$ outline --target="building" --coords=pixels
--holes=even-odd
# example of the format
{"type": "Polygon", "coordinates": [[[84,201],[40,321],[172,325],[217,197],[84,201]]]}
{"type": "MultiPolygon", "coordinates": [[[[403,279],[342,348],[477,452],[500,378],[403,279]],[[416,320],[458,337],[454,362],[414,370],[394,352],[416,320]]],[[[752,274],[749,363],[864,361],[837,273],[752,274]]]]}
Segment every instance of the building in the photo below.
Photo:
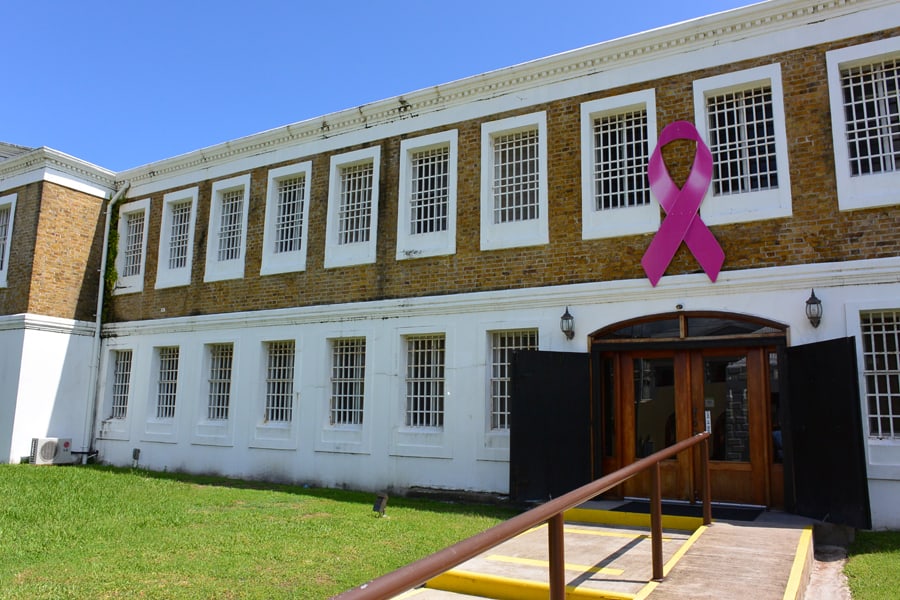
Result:
{"type": "MultiPolygon", "coordinates": [[[[71,437],[76,448],[114,464],[131,464],[137,449],[141,466],[377,490],[421,487],[505,493],[522,500],[544,498],[706,428],[712,430],[713,499],[773,506],[863,526],[900,529],[900,206],[897,139],[900,116],[900,3],[884,0],[771,0],[312,119],[115,174],[53,150],[0,145],[0,461],[19,462],[35,436],[71,437]],[[571,339],[559,329],[563,313],[574,318],[571,339]],[[107,265],[115,275],[101,284],[107,265]]],[[[687,455],[662,467],[666,495],[691,499],[696,466],[687,455]]],[[[647,493],[639,479],[620,491],[630,496],[647,493]]]]}

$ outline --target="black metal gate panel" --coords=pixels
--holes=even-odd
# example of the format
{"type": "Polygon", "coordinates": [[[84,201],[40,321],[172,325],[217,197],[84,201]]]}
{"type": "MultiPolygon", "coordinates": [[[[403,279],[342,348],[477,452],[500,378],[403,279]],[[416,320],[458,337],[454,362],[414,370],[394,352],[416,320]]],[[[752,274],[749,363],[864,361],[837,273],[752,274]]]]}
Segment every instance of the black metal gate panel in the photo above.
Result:
{"type": "Polygon", "coordinates": [[[540,502],[559,496],[591,481],[591,423],[589,355],[585,353],[570,353],[539,351],[520,351],[513,356],[510,415],[510,477],[509,488],[511,501],[523,504],[540,502]]]}
{"type": "Polygon", "coordinates": [[[787,406],[785,440],[786,488],[792,488],[794,503],[793,509],[796,513],[823,521],[867,529],[871,527],[865,452],[859,393],[855,338],[843,338],[787,348],[787,374],[789,395],[787,406]]]}

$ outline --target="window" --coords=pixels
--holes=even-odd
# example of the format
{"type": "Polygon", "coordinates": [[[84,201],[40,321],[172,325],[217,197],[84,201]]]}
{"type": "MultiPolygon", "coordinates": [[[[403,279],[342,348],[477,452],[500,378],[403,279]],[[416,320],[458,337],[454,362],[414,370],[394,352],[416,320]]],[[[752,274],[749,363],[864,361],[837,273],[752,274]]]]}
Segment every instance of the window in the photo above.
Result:
{"type": "Polygon", "coordinates": [[[443,335],[407,336],[406,377],[406,400],[405,423],[406,427],[427,428],[442,428],[444,423],[444,391],[445,339],[443,335]]]}
{"type": "Polygon", "coordinates": [[[495,332],[491,333],[490,386],[490,430],[509,430],[511,386],[511,375],[510,371],[512,356],[516,350],[538,350],[538,333],[536,329],[519,330],[495,332]]]}
{"type": "Polygon", "coordinates": [[[900,440],[900,310],[861,313],[861,331],[862,339],[866,401],[868,417],[869,436],[873,438],[893,440],[900,440]]]}
{"type": "Polygon", "coordinates": [[[360,427],[363,422],[365,390],[365,374],[366,342],[365,338],[346,338],[333,340],[332,345],[332,359],[331,392],[329,425],[334,426],[341,426],[360,427]]]}
{"type": "Polygon", "coordinates": [[[826,53],[839,207],[843,210],[897,204],[895,191],[900,183],[900,39],[892,38],[826,53]]]}
{"type": "Polygon", "coordinates": [[[10,252],[17,194],[11,194],[6,196],[0,197],[0,288],[8,286],[8,279],[10,252]]]}
{"type": "Polygon", "coordinates": [[[242,278],[244,274],[244,267],[249,200],[250,174],[213,183],[207,242],[205,281],[215,281],[242,278]]]}
{"type": "Polygon", "coordinates": [[[143,290],[144,269],[147,243],[146,236],[148,215],[150,203],[149,199],[127,203],[120,206],[119,211],[118,233],[119,239],[118,252],[116,260],[116,268],[118,277],[114,293],[121,294],[139,292],[143,290]]]}
{"type": "Polygon", "coordinates": [[[582,199],[582,234],[585,239],[610,237],[656,231],[660,222],[659,206],[652,196],[647,178],[647,162],[656,145],[656,111],[654,90],[647,90],[584,103],[581,107],[582,199]]]}
{"type": "Polygon", "coordinates": [[[214,421],[228,420],[229,416],[232,382],[232,374],[234,350],[232,343],[208,345],[210,363],[208,378],[208,397],[206,415],[207,420],[214,421]]]}
{"type": "Polygon", "coordinates": [[[113,351],[113,358],[114,366],[112,388],[111,419],[125,419],[127,415],[128,404],[130,391],[130,384],[132,360],[132,350],[113,351]]]}
{"type": "Polygon", "coordinates": [[[163,209],[159,243],[156,288],[163,288],[190,285],[193,254],[193,245],[198,189],[197,187],[165,194],[163,201],[163,209]]]}
{"type": "Polygon", "coordinates": [[[401,154],[396,258],[399,260],[451,254],[455,252],[456,205],[457,183],[457,148],[458,132],[454,130],[401,141],[401,154]]]}
{"type": "Polygon", "coordinates": [[[792,214],[780,66],[775,64],[694,81],[695,125],[709,147],[713,158],[713,173],[708,193],[701,207],[701,216],[707,224],[731,223],[790,216],[792,214]]]}
{"type": "Polygon", "coordinates": [[[263,256],[261,270],[261,275],[305,270],[307,249],[307,228],[309,205],[309,187],[311,179],[311,161],[270,170],[268,178],[263,256]]]}
{"type": "Polygon", "coordinates": [[[481,229],[481,249],[486,250],[544,244],[548,243],[546,121],[546,112],[532,114],[482,124],[481,229]]]}
{"type": "Polygon", "coordinates": [[[158,348],[159,369],[158,374],[156,419],[174,419],[175,411],[177,392],[178,376],[179,347],[158,348]]]}
{"type": "Polygon", "coordinates": [[[266,343],[267,353],[265,408],[264,422],[290,423],[292,419],[294,390],[294,373],[295,341],[280,341],[266,343]]]}
{"type": "Polygon", "coordinates": [[[378,193],[380,162],[380,147],[374,147],[331,157],[331,161],[325,257],[325,268],[371,263],[375,262],[377,230],[378,193]]]}

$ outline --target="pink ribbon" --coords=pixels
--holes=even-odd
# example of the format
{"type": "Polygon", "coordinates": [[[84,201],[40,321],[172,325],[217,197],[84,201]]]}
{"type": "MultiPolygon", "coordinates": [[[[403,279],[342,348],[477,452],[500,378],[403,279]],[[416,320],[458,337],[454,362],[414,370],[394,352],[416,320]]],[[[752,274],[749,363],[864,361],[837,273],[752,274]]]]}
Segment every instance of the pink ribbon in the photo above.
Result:
{"type": "Polygon", "coordinates": [[[667,214],[642,259],[641,263],[651,283],[655,287],[669,265],[683,240],[710,279],[715,282],[724,262],[724,252],[712,233],[698,215],[698,211],[712,178],[712,156],[693,124],[685,121],[676,121],[666,126],[661,133],[656,147],[649,160],[648,167],[648,180],[651,191],[667,214]],[[679,139],[696,141],[696,152],[691,170],[683,187],[679,189],[671,178],[662,158],[661,150],[666,144],[679,139]]]}

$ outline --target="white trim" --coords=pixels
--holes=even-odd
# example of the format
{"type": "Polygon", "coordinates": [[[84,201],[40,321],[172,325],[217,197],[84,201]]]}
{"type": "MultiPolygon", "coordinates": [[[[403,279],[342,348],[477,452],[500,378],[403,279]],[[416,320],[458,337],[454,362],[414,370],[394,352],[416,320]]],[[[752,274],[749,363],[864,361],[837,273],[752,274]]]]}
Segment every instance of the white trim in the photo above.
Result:
{"type": "Polygon", "coordinates": [[[95,332],[95,323],[90,321],[81,321],[28,313],[20,313],[12,315],[0,315],[0,331],[31,330],[72,335],[93,336],[95,332]]]}
{"type": "Polygon", "coordinates": [[[546,111],[539,112],[482,123],[481,130],[481,228],[480,247],[481,251],[548,244],[549,240],[547,130],[546,111]],[[537,129],[538,141],[538,218],[504,223],[494,223],[493,217],[494,205],[493,191],[494,175],[493,143],[496,136],[537,129]]]}
{"type": "Polygon", "coordinates": [[[260,275],[302,271],[306,269],[309,232],[309,210],[312,182],[312,161],[304,162],[269,170],[268,175],[265,220],[260,275]],[[301,219],[300,248],[294,251],[277,253],[274,250],[278,201],[278,185],[282,180],[300,177],[304,180],[301,219]]]}
{"type": "Polygon", "coordinates": [[[206,446],[234,446],[234,425],[239,403],[237,399],[242,381],[240,377],[240,345],[233,337],[216,337],[197,340],[201,354],[201,368],[194,386],[196,393],[193,404],[193,415],[190,444],[206,446]],[[211,356],[210,347],[216,345],[231,345],[232,353],[231,375],[229,392],[228,419],[209,419],[209,378],[211,371],[211,356]]]}
{"type": "MultiPolygon", "coordinates": [[[[321,399],[315,403],[318,429],[313,450],[320,452],[356,454],[371,454],[371,442],[372,420],[376,417],[373,405],[375,401],[372,394],[375,387],[375,365],[376,355],[372,347],[374,332],[368,328],[342,330],[339,335],[330,335],[322,339],[315,354],[318,358],[317,367],[312,369],[323,383],[321,399]],[[334,426],[330,424],[331,398],[331,375],[333,364],[333,354],[334,342],[343,339],[364,339],[366,343],[362,425],[334,426]]],[[[387,410],[382,405],[379,410],[387,410]]]]}
{"type": "Polygon", "coordinates": [[[42,181],[46,181],[95,196],[99,198],[105,198],[116,190],[115,173],[77,158],[47,147],[43,147],[11,157],[0,163],[0,191],[42,181]]]}
{"type": "Polygon", "coordinates": [[[189,285],[191,281],[191,277],[194,253],[194,243],[197,207],[198,201],[198,187],[194,187],[164,194],[158,247],[157,274],[155,285],[157,289],[189,285]],[[186,201],[191,201],[191,208],[189,218],[186,263],[183,267],[176,269],[168,268],[171,235],[172,217],[172,206],[186,201]]]}
{"type": "Polygon", "coordinates": [[[250,189],[251,177],[249,173],[239,176],[213,182],[212,187],[207,235],[206,263],[204,277],[204,282],[209,282],[233,279],[240,279],[244,277],[244,269],[248,231],[247,223],[250,200],[250,189]],[[243,193],[243,198],[241,220],[241,239],[238,257],[232,260],[218,261],[218,248],[221,213],[221,203],[223,193],[240,189],[243,193]]]}
{"type": "Polygon", "coordinates": [[[648,205],[635,207],[627,207],[608,210],[595,210],[594,172],[595,166],[594,121],[599,117],[644,109],[647,117],[647,160],[653,152],[657,143],[657,120],[654,88],[581,103],[581,167],[582,189],[582,239],[596,239],[652,232],[659,228],[660,220],[660,210],[658,202],[652,194],[648,205]]]}
{"type": "Polygon", "coordinates": [[[402,140],[400,147],[399,183],[396,260],[400,260],[454,254],[456,250],[457,167],[458,163],[458,130],[453,130],[402,140]],[[445,231],[416,234],[410,233],[411,209],[409,198],[412,173],[410,161],[413,153],[445,146],[449,147],[448,170],[448,188],[447,227],[445,231]]]}
{"type": "Polygon", "coordinates": [[[873,207],[893,205],[900,203],[897,191],[900,186],[900,168],[890,172],[852,176],[850,170],[850,163],[846,135],[846,116],[843,98],[840,72],[842,68],[869,64],[885,58],[896,58],[900,53],[900,36],[826,52],[827,76],[828,80],[835,165],[834,170],[837,183],[838,204],[841,211],[873,207]]]}
{"type": "Polygon", "coordinates": [[[178,424],[182,409],[181,405],[184,400],[183,387],[184,389],[182,362],[182,351],[180,345],[176,344],[153,345],[149,376],[146,382],[148,388],[146,397],[144,427],[139,438],[143,441],[174,444],[178,442],[178,424]],[[173,347],[178,348],[178,368],[176,386],[175,417],[161,418],[156,416],[158,405],[158,386],[161,360],[160,349],[173,347]]]}
{"type": "Polygon", "coordinates": [[[328,205],[324,267],[329,268],[375,263],[376,258],[376,248],[378,228],[379,183],[381,150],[380,145],[332,156],[330,161],[328,205]],[[367,241],[344,244],[339,243],[339,221],[342,177],[341,172],[343,168],[368,163],[372,164],[372,175],[370,221],[367,241]]]}
{"type": "Polygon", "coordinates": [[[707,225],[727,224],[792,216],[790,172],[788,158],[788,149],[780,64],[774,63],[758,67],[695,80],[693,84],[695,125],[703,140],[709,145],[707,113],[705,103],[708,96],[749,88],[756,85],[769,85],[771,89],[777,172],[777,188],[715,196],[711,185],[700,208],[701,217],[707,225]]]}
{"type": "Polygon", "coordinates": [[[14,226],[17,198],[17,194],[13,193],[5,196],[0,197],[0,209],[9,208],[9,214],[6,235],[3,248],[0,248],[0,254],[3,258],[2,266],[0,264],[0,288],[4,288],[8,287],[8,276],[14,230],[14,226]]]}
{"type": "Polygon", "coordinates": [[[118,276],[113,292],[114,295],[142,292],[144,287],[144,280],[146,265],[149,230],[149,220],[150,198],[122,204],[119,209],[118,234],[119,242],[115,265],[118,276]],[[143,227],[141,245],[140,267],[139,273],[129,276],[122,275],[125,265],[125,253],[127,242],[127,234],[128,216],[143,212],[143,227]]]}

